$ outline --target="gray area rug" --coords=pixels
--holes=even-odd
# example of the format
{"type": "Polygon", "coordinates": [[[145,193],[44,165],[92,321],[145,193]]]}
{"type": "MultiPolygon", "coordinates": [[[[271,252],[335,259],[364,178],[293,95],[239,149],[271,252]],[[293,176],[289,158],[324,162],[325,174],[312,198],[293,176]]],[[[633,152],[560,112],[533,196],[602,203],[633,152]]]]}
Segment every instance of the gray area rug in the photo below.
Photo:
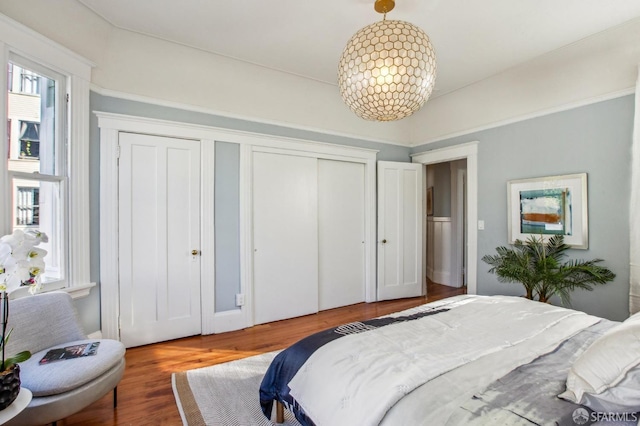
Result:
{"type": "MultiPolygon", "coordinates": [[[[195,426],[205,425],[209,426],[262,425],[268,426],[274,424],[265,417],[260,409],[259,398],[259,388],[263,375],[272,360],[278,352],[276,351],[213,366],[172,374],[172,385],[174,394],[184,425],[195,426]]],[[[285,410],[285,420],[283,424],[288,426],[299,425],[291,413],[285,410]]],[[[275,412],[271,419],[275,419],[275,412]]]]}

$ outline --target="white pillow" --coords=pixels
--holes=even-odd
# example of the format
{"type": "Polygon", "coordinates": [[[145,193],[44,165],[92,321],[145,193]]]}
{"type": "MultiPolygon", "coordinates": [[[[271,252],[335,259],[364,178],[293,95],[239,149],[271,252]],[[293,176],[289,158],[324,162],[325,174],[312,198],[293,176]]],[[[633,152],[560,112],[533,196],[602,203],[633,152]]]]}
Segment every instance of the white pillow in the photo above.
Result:
{"type": "Polygon", "coordinates": [[[569,372],[566,385],[567,390],[558,397],[589,407],[595,411],[616,412],[640,412],[640,313],[637,313],[620,324],[615,326],[593,342],[578,358],[572,366],[569,372]]]}

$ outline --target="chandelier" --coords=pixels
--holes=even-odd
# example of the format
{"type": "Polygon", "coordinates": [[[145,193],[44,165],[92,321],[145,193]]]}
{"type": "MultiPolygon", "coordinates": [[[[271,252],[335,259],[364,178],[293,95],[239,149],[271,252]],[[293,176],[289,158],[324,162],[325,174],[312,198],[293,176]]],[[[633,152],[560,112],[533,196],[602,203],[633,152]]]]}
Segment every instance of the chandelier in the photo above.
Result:
{"type": "Polygon", "coordinates": [[[352,111],[360,117],[367,120],[390,121],[402,119],[419,110],[429,97],[434,87],[436,75],[436,61],[434,49],[426,33],[411,23],[397,20],[386,20],[386,14],[395,7],[395,0],[376,0],[374,7],[377,12],[383,14],[383,20],[362,28],[348,42],[341,56],[338,69],[338,84],[342,98],[352,111]]]}

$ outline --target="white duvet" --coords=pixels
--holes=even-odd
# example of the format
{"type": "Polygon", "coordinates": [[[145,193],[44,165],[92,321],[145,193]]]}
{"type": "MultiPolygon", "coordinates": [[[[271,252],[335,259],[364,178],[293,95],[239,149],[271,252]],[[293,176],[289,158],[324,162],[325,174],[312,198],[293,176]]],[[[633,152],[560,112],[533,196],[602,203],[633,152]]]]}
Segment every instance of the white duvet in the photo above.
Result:
{"type": "Polygon", "coordinates": [[[468,296],[455,297],[408,310],[394,315],[406,315],[429,309],[449,309],[449,311],[340,338],[318,349],[306,362],[289,384],[291,393],[317,425],[351,425],[446,424],[448,412],[447,405],[456,406],[458,399],[470,397],[475,391],[520,365],[551,351],[560,343],[585,328],[598,322],[599,318],[575,311],[516,297],[500,296],[468,296]]]}

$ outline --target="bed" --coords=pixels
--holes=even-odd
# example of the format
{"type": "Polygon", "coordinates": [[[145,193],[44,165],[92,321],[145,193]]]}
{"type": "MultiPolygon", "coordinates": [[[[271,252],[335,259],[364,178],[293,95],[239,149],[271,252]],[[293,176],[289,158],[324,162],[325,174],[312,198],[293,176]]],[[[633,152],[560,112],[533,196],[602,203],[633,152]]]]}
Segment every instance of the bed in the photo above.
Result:
{"type": "Polygon", "coordinates": [[[640,413],[640,315],[635,315],[621,324],[573,310],[516,297],[464,295],[442,300],[372,320],[347,324],[317,333],[298,342],[278,354],[265,374],[260,387],[260,401],[264,415],[271,419],[275,404],[291,411],[302,425],[438,425],[535,424],[584,425],[615,421],[619,424],[637,425],[640,413]]]}

